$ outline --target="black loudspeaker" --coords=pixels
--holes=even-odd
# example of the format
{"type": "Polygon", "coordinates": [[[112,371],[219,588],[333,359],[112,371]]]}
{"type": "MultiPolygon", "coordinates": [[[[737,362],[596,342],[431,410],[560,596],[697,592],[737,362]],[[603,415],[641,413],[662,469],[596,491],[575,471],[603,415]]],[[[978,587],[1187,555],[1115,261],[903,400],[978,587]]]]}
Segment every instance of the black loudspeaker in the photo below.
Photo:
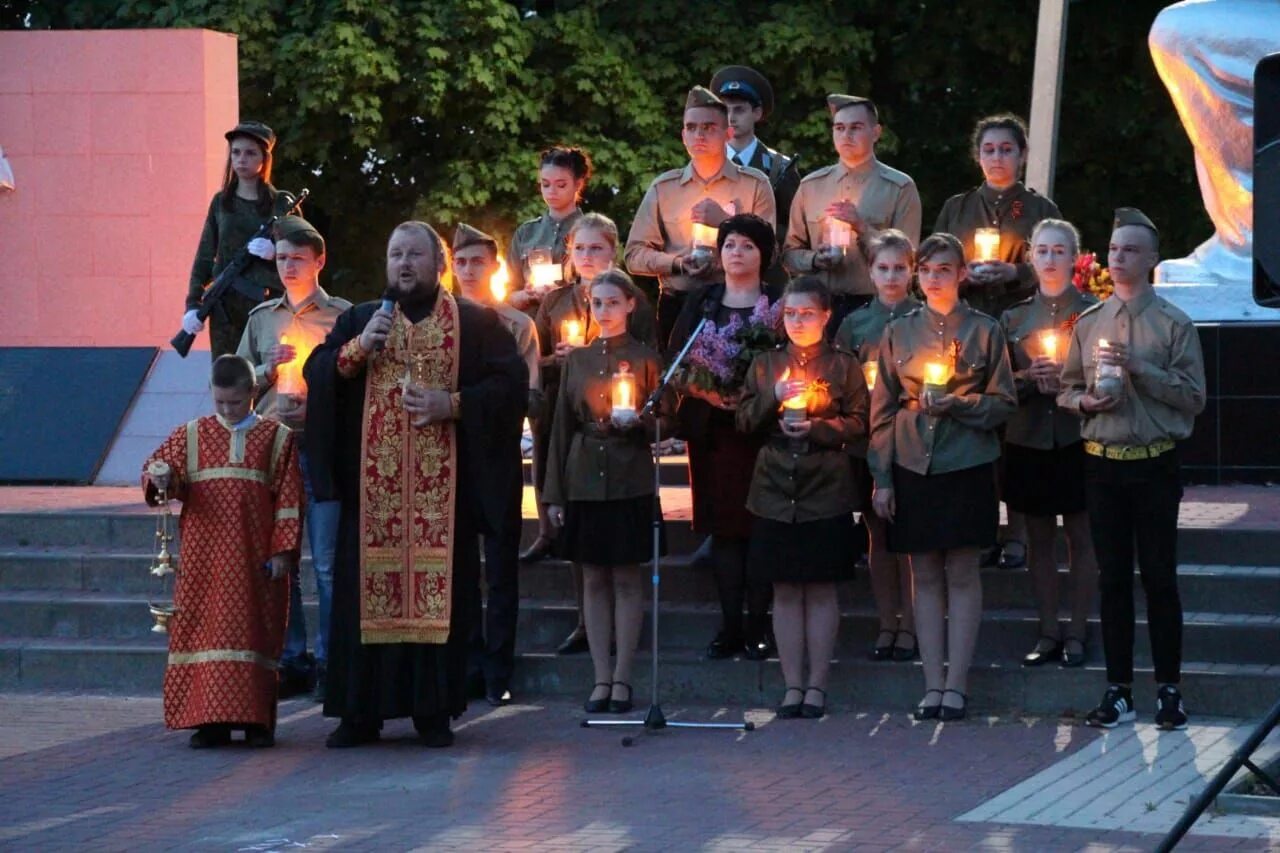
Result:
{"type": "Polygon", "coordinates": [[[1280,308],[1280,52],[1263,58],[1255,68],[1255,98],[1253,210],[1253,296],[1256,303],[1265,307],[1280,308]]]}

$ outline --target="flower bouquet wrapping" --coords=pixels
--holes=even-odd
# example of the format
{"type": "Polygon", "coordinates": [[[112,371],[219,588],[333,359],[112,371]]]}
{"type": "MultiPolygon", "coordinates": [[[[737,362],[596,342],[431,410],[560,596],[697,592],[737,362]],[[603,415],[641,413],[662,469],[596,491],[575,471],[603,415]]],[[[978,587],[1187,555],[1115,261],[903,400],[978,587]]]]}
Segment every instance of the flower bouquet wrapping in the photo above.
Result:
{"type": "Polygon", "coordinates": [[[1095,252],[1082,252],[1076,259],[1073,269],[1072,282],[1079,291],[1093,295],[1100,300],[1106,300],[1114,290],[1114,285],[1108,269],[1102,266],[1097,262],[1095,252]]]}
{"type": "Polygon", "coordinates": [[[687,358],[686,383],[692,389],[727,399],[733,399],[740,394],[749,367],[756,355],[775,348],[784,338],[779,326],[780,302],[771,307],[766,296],[761,294],[747,320],[736,314],[724,325],[718,326],[712,319],[708,321],[690,348],[687,358]]]}

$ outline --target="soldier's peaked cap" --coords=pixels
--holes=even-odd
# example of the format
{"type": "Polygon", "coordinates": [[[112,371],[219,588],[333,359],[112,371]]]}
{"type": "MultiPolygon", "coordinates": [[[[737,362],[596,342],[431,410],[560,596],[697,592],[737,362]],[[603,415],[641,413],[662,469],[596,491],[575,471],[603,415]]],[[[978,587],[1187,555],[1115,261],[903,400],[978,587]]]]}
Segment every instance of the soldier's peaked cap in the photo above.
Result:
{"type": "Polygon", "coordinates": [[[710,87],[711,91],[721,98],[734,97],[745,99],[762,110],[762,120],[768,118],[774,107],[774,93],[768,80],[763,74],[747,66],[734,65],[724,67],[715,72],[710,87]]]}

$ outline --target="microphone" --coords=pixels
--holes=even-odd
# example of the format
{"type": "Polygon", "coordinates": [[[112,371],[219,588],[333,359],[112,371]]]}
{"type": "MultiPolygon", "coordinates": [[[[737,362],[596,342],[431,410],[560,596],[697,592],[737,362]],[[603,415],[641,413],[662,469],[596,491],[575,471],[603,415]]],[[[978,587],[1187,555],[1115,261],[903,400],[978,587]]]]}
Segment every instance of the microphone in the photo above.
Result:
{"type": "MultiPolygon", "coordinates": [[[[380,310],[390,313],[394,313],[394,308],[396,301],[396,296],[390,289],[386,289],[381,296],[381,301],[380,310]]],[[[385,346],[385,341],[381,341],[375,347],[375,351],[382,350],[385,346]]]]}

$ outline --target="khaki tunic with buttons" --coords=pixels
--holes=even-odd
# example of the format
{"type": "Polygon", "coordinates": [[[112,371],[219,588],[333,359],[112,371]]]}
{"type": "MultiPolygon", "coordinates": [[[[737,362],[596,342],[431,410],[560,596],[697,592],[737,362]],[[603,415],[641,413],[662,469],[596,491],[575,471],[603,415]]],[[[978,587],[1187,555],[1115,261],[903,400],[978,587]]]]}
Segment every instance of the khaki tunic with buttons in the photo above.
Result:
{"type": "Polygon", "coordinates": [[[948,315],[942,315],[925,305],[886,326],[878,357],[878,381],[872,394],[871,439],[868,460],[877,488],[892,488],[894,464],[921,475],[960,471],[996,460],[1000,455],[999,427],[1015,412],[1017,400],[1006,342],[996,320],[960,302],[948,315]],[[947,392],[956,398],[952,408],[943,415],[931,416],[918,406],[923,391],[926,362],[941,361],[955,365],[947,392]]]}
{"type": "Polygon", "coordinates": [[[845,200],[855,203],[860,215],[869,226],[877,231],[894,228],[904,231],[913,244],[919,244],[922,212],[919,194],[913,180],[909,176],[874,159],[851,170],[841,162],[812,172],[802,180],[791,207],[788,231],[782,257],[785,268],[793,274],[815,274],[836,294],[875,294],[863,252],[868,234],[855,234],[858,246],[851,246],[841,264],[829,270],[819,271],[813,266],[816,252],[823,242],[824,211],[832,203],[845,200]]]}
{"type": "Polygon", "coordinates": [[[1184,440],[1192,434],[1195,416],[1203,410],[1207,401],[1203,356],[1197,331],[1187,315],[1149,288],[1126,304],[1115,295],[1083,313],[1075,325],[1062,374],[1062,388],[1057,398],[1060,406],[1083,417],[1082,434],[1085,439],[1112,445],[1149,445],[1162,440],[1184,440]],[[1119,406],[1111,411],[1089,414],[1080,413],[1079,401],[1093,385],[1097,368],[1094,352],[1099,339],[1126,343],[1130,354],[1124,397],[1119,406]]]}
{"type": "Polygon", "coordinates": [[[601,338],[570,353],[566,359],[553,422],[542,501],[547,504],[563,506],[572,501],[606,501],[653,495],[654,473],[650,444],[650,431],[645,425],[622,430],[611,425],[613,376],[625,362],[635,378],[637,412],[660,382],[661,362],[657,352],[626,334],[611,338],[601,338]]]}
{"type": "Polygon", "coordinates": [[[1028,372],[1033,359],[1044,354],[1042,335],[1051,330],[1056,334],[1056,358],[1060,363],[1065,357],[1074,325],[1081,313],[1098,302],[1095,298],[1069,286],[1062,294],[1050,298],[1040,291],[1001,314],[1000,323],[1008,344],[1019,406],[1006,425],[1005,439],[1008,443],[1040,450],[1065,447],[1080,441],[1080,425],[1078,416],[1057,406],[1056,394],[1042,394],[1028,372]]]}
{"type": "MultiPolygon", "coordinates": [[[[856,354],[861,364],[876,363],[884,329],[890,322],[920,307],[921,303],[909,296],[892,306],[885,305],[878,298],[850,313],[842,322],[836,333],[834,344],[856,354]]],[[[849,444],[849,454],[861,459],[865,459],[869,442],[869,435],[849,444]]]]}
{"type": "Polygon", "coordinates": [[[524,312],[504,303],[491,306],[497,312],[502,323],[516,340],[517,350],[525,361],[529,371],[529,388],[540,388],[539,366],[540,362],[540,349],[537,331],[533,320],[524,312]]]}
{"type": "Polygon", "coordinates": [[[733,213],[754,213],[776,228],[775,198],[767,176],[756,169],[738,165],[726,158],[722,170],[705,181],[696,174],[691,163],[680,169],[666,171],[652,182],[638,208],[625,246],[624,257],[628,271],[634,274],[656,276],[663,290],[689,291],[706,284],[710,279],[671,274],[676,257],[692,249],[692,207],[705,198],[711,198],[727,210],[731,203],[733,213]]]}
{"type": "Polygon", "coordinates": [[[584,215],[580,209],[576,209],[560,221],[555,219],[548,212],[535,219],[527,221],[518,226],[511,239],[507,253],[507,262],[510,278],[510,287],[512,291],[525,288],[529,271],[526,258],[532,249],[543,248],[550,250],[553,261],[563,265],[568,254],[567,238],[572,226],[584,215]]]}
{"type": "Polygon", "coordinates": [[[748,510],[759,517],[787,523],[799,523],[841,516],[860,508],[851,461],[844,448],[866,434],[870,401],[859,362],[852,354],[823,343],[802,349],[792,344],[757,356],[750,367],[736,416],[740,431],[766,433],[768,440],[758,454],[747,502],[748,510]],[[775,395],[774,387],[788,368],[791,377],[824,382],[827,386],[809,401],[810,433],[806,439],[786,438],[779,425],[781,403],[775,395]]]}

